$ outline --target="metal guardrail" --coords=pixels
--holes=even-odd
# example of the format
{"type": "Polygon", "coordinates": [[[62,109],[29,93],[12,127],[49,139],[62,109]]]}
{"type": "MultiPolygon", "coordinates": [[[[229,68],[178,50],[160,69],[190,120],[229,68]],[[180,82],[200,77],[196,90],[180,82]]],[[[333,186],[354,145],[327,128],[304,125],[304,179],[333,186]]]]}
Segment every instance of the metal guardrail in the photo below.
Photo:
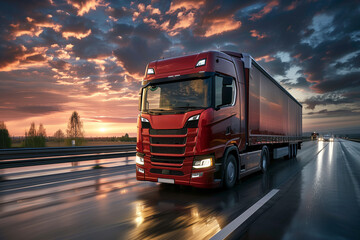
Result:
{"type": "Polygon", "coordinates": [[[0,169],[9,168],[30,166],[61,163],[93,160],[120,157],[131,156],[135,155],[136,144],[132,144],[130,145],[121,145],[99,146],[64,147],[54,148],[32,148],[12,149],[0,150],[0,169]]]}
{"type": "Polygon", "coordinates": [[[34,148],[25,148],[3,149],[0,150],[0,160],[4,160],[24,158],[33,158],[53,156],[57,156],[76,155],[92,153],[100,153],[119,152],[135,150],[137,144],[128,144],[126,145],[117,145],[95,146],[84,146],[68,147],[34,148]]]}

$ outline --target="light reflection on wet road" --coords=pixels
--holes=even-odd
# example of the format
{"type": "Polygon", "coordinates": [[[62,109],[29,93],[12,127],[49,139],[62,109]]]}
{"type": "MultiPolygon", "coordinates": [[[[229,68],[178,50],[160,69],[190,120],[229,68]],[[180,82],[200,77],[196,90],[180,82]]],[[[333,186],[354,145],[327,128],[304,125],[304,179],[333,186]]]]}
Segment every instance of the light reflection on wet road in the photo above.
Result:
{"type": "Polygon", "coordinates": [[[35,178],[27,178],[0,183],[0,239],[65,239],[208,239],[242,213],[273,188],[280,188],[279,197],[270,209],[261,214],[249,228],[239,233],[246,239],[266,238],[275,239],[314,238],[314,236],[303,232],[323,233],[329,225],[328,235],[319,235],[324,239],[332,234],[348,237],[357,232],[352,228],[356,223],[355,219],[360,219],[355,184],[359,184],[360,174],[359,158],[360,152],[360,144],[345,141],[331,143],[305,142],[296,159],[286,160],[282,159],[273,161],[268,174],[254,174],[244,179],[232,190],[206,190],[175,186],[165,186],[153,183],[135,181],[135,165],[106,167],[102,169],[92,170],[88,168],[74,172],[66,170],[68,166],[57,166],[61,171],[51,176],[43,176],[35,178]],[[345,160],[353,172],[353,178],[348,176],[345,160]],[[323,224],[325,218],[330,219],[323,224]],[[346,234],[341,231],[351,232],[346,234]]]}

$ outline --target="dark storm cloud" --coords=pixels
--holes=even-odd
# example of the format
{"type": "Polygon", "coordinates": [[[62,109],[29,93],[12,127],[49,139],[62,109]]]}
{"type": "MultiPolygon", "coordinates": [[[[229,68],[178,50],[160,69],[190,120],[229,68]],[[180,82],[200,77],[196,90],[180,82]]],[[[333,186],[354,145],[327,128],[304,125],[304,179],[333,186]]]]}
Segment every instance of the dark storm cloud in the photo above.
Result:
{"type": "Polygon", "coordinates": [[[125,29],[124,36],[120,35],[124,40],[123,45],[118,49],[114,51],[114,55],[121,61],[124,63],[124,67],[131,73],[143,74],[146,64],[151,61],[159,59],[164,51],[170,46],[171,42],[161,31],[154,29],[144,24],[142,24],[132,29],[131,26],[127,26],[123,25],[117,27],[121,29],[125,29]]]}
{"type": "Polygon", "coordinates": [[[41,54],[37,54],[35,55],[31,55],[33,56],[26,57],[25,61],[29,61],[36,62],[44,61],[47,59],[41,54]]]}
{"type": "Polygon", "coordinates": [[[3,43],[1,44],[0,45],[0,69],[5,67],[12,63],[16,62],[17,61],[23,57],[26,51],[26,50],[24,47],[17,45],[9,43],[3,43]]]}
{"type": "Polygon", "coordinates": [[[25,112],[23,113],[40,114],[48,114],[53,112],[57,112],[62,110],[61,107],[57,106],[46,106],[48,105],[39,106],[29,105],[31,106],[25,105],[24,106],[20,106],[15,109],[16,111],[25,112]]]}
{"type": "Polygon", "coordinates": [[[25,1],[21,0],[3,0],[2,3],[2,7],[0,11],[2,12],[1,17],[3,19],[7,21],[5,22],[13,21],[17,18],[21,18],[26,17],[30,14],[36,12],[40,9],[51,7],[51,4],[49,0],[29,0],[25,1]]]}
{"type": "Polygon", "coordinates": [[[315,112],[310,112],[304,115],[304,118],[322,118],[335,117],[339,117],[348,116],[346,117],[353,116],[360,116],[360,109],[346,109],[332,110],[325,109],[315,112]]]}
{"type": "Polygon", "coordinates": [[[118,19],[119,19],[132,16],[132,15],[134,11],[131,9],[124,7],[126,6],[122,6],[120,7],[110,7],[106,9],[106,13],[113,18],[118,19]]]}
{"type": "Polygon", "coordinates": [[[277,75],[284,76],[287,70],[290,68],[291,64],[287,62],[281,62],[281,60],[280,59],[276,59],[268,62],[263,61],[259,61],[260,64],[266,66],[266,70],[272,75],[277,75]]]}
{"type": "Polygon", "coordinates": [[[93,76],[94,75],[98,75],[99,73],[99,69],[98,69],[96,64],[89,62],[88,62],[81,64],[77,65],[73,65],[71,69],[71,71],[74,71],[76,76],[80,78],[93,76]]]}
{"type": "Polygon", "coordinates": [[[316,96],[310,97],[301,103],[306,105],[306,109],[315,109],[316,106],[337,105],[339,105],[347,103],[353,103],[353,101],[351,99],[342,97],[342,96],[332,94],[328,95],[316,96]]]}
{"type": "Polygon", "coordinates": [[[359,72],[347,73],[349,74],[341,75],[334,75],[330,77],[326,80],[322,81],[319,83],[314,85],[313,88],[317,91],[321,93],[323,93],[339,91],[347,89],[357,89],[357,91],[360,87],[360,70],[359,72]]]}
{"type": "Polygon", "coordinates": [[[303,77],[298,77],[295,83],[291,82],[290,79],[285,79],[280,81],[282,85],[288,87],[289,89],[296,88],[303,89],[307,89],[312,85],[303,77]]]}
{"type": "Polygon", "coordinates": [[[112,46],[107,42],[105,42],[101,39],[93,35],[90,35],[90,36],[80,40],[75,40],[71,43],[74,44],[73,51],[75,55],[75,56],[79,57],[82,59],[104,57],[112,55],[112,46]]]}
{"type": "Polygon", "coordinates": [[[350,58],[346,61],[344,62],[340,62],[336,63],[334,67],[335,69],[339,69],[350,70],[350,71],[354,69],[359,69],[360,67],[360,54],[358,54],[355,56],[350,58]]]}
{"type": "Polygon", "coordinates": [[[49,61],[49,65],[53,68],[63,71],[64,71],[70,68],[71,66],[72,65],[67,62],[63,60],[52,60],[54,61],[49,61]]]}

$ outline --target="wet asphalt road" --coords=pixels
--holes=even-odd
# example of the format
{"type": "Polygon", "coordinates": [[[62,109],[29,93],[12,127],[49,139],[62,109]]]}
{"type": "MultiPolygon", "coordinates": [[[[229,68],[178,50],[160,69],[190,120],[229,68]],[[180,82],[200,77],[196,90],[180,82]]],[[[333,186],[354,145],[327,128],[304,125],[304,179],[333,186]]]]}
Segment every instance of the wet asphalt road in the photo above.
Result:
{"type": "Polygon", "coordinates": [[[245,178],[231,190],[202,190],[189,187],[167,186],[145,182],[137,182],[135,178],[135,165],[104,164],[104,168],[94,170],[85,166],[89,163],[80,163],[75,166],[58,166],[59,171],[49,170],[52,175],[46,175],[46,169],[42,169],[42,176],[34,177],[34,169],[29,168],[23,178],[15,173],[6,173],[18,177],[10,181],[0,182],[0,239],[187,239],[208,239],[245,211],[272,189],[281,189],[275,196],[229,237],[235,239],[360,239],[360,143],[338,140],[334,142],[305,142],[297,157],[290,160],[281,159],[272,161],[268,174],[254,174],[245,178]]]}

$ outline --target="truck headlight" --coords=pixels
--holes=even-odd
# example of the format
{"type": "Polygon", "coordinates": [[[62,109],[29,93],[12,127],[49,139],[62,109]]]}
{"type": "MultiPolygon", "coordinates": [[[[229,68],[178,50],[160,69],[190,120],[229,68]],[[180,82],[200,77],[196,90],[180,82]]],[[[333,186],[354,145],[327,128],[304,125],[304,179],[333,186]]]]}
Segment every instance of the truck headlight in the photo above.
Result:
{"type": "Polygon", "coordinates": [[[141,117],[141,122],[145,122],[149,123],[149,120],[145,118],[141,117]]]}
{"type": "Polygon", "coordinates": [[[136,159],[135,159],[137,164],[142,165],[144,165],[144,155],[137,153],[136,155],[136,159]]]}
{"type": "Polygon", "coordinates": [[[213,166],[213,157],[211,156],[206,156],[208,157],[203,157],[200,159],[196,159],[196,156],[193,162],[193,168],[197,169],[202,168],[207,168],[213,166]]]}
{"type": "Polygon", "coordinates": [[[199,120],[200,114],[196,115],[195,115],[189,118],[188,121],[194,121],[199,120]]]}

